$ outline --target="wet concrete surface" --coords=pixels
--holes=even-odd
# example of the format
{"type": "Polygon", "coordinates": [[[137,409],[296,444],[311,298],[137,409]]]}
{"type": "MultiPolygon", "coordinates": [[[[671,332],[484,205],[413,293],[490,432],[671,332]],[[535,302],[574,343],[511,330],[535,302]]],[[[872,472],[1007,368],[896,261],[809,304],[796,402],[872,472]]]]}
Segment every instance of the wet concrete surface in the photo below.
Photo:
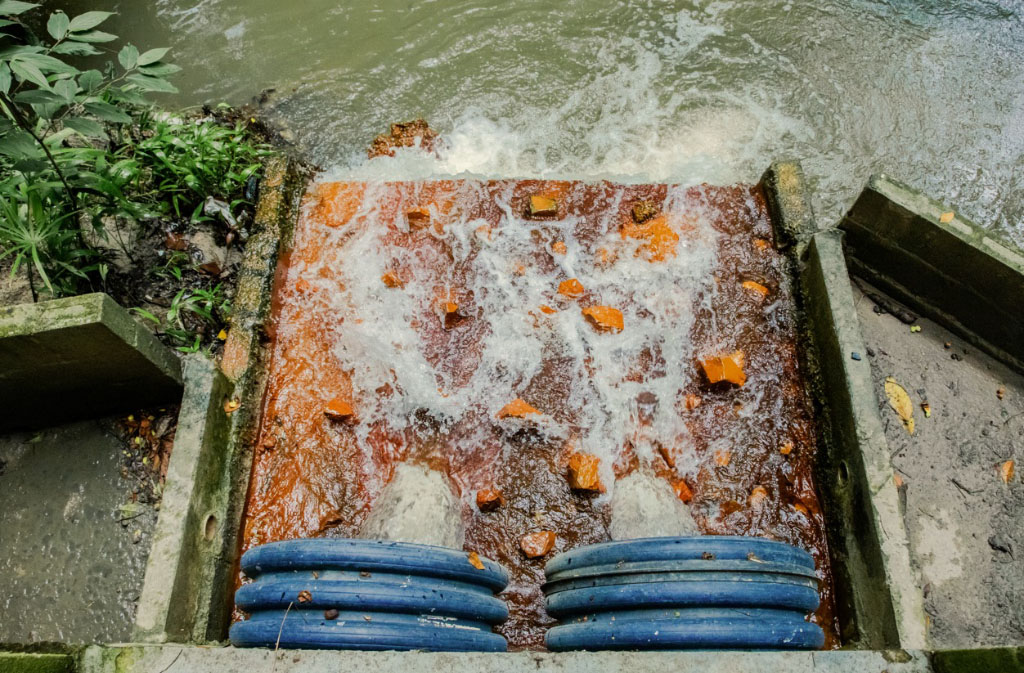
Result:
{"type": "Polygon", "coordinates": [[[993,646],[1019,643],[1024,637],[1024,488],[1019,461],[1024,457],[1024,378],[933,322],[919,317],[908,324],[890,312],[878,313],[874,302],[855,286],[857,309],[868,352],[861,355],[870,361],[876,393],[904,509],[913,563],[920,577],[928,619],[930,644],[937,648],[993,646]],[[911,435],[885,397],[885,379],[890,376],[907,391],[913,405],[914,431],[911,435]],[[1015,474],[1006,482],[1003,465],[1014,460],[1015,474]],[[926,417],[922,404],[928,404],[931,416],[926,417]]]}
{"type": "Polygon", "coordinates": [[[154,505],[131,501],[134,482],[122,477],[123,445],[111,419],[81,422],[30,433],[17,433],[0,436],[0,564],[0,643],[61,641],[67,643],[114,642],[129,640],[150,546],[150,538],[158,513],[154,505]]]}

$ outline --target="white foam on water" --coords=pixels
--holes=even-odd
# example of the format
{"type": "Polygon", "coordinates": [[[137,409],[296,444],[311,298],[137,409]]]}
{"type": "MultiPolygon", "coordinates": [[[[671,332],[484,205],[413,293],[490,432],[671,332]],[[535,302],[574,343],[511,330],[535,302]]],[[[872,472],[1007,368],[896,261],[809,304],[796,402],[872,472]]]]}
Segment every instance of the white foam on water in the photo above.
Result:
{"type": "MultiPolygon", "coordinates": [[[[642,459],[654,458],[655,439],[692,456],[687,429],[676,407],[680,386],[691,378],[694,354],[690,336],[697,299],[708,291],[718,237],[701,205],[684,201],[684,187],[671,187],[664,206],[672,227],[681,234],[676,256],[653,263],[620,238],[618,221],[610,216],[600,223],[602,237],[619,253],[614,264],[602,268],[571,234],[577,222],[573,216],[554,221],[527,220],[509,206],[509,194],[497,197],[504,214],[489,239],[476,230],[486,222],[465,217],[445,222],[446,255],[430,245],[410,249],[391,245],[384,239],[390,227],[406,228],[403,212],[393,221],[376,204],[386,202],[390,187],[380,182],[368,184],[361,210],[348,225],[331,229],[322,248],[327,252],[303,274],[329,291],[329,308],[346,315],[333,351],[343,369],[350,373],[362,421],[355,427],[359,442],[369,460],[371,428],[380,421],[395,432],[413,428],[415,414],[426,412],[449,430],[468,416],[493,420],[500,409],[516,397],[524,397],[546,414],[537,421],[502,420],[510,430],[524,423],[602,459],[602,482],[613,485],[612,467],[622,448],[631,443],[642,459]],[[430,364],[422,337],[412,325],[426,313],[437,320],[438,288],[450,288],[473,297],[469,310],[486,324],[478,364],[466,383],[452,378],[453,364],[467,353],[449,352],[435,367],[430,364]],[[542,371],[543,361],[557,359],[557,376],[568,378],[568,396],[557,410],[547,410],[525,392],[542,371]],[[582,316],[581,305],[608,305],[622,310],[626,328],[620,333],[599,332],[582,316]],[[588,299],[547,316],[538,307],[553,304],[559,282],[576,277],[588,292],[588,299]],[[568,249],[555,271],[545,271],[535,264],[537,229],[550,241],[563,240],[568,249]],[[652,422],[642,428],[638,418],[636,397],[647,390],[660,400],[652,422]],[[659,374],[641,383],[627,379],[651,353],[659,360],[659,374]],[[380,276],[397,268],[413,273],[402,289],[385,289],[380,276]],[[399,394],[381,397],[376,391],[388,384],[399,394]],[[470,269],[463,283],[454,270],[464,267],[470,269]],[[331,271],[321,279],[321,266],[331,271]]],[[[484,198],[479,181],[463,183],[461,200],[484,198]]],[[[450,451],[474,451],[473,437],[450,451]]]]}

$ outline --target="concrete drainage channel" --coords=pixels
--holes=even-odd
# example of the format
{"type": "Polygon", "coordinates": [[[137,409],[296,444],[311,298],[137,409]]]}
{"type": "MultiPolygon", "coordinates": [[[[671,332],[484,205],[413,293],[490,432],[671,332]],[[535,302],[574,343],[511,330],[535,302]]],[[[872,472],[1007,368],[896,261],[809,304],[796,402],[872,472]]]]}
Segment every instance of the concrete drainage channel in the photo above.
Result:
{"type": "MultiPolygon", "coordinates": [[[[1019,629],[979,650],[949,634],[929,632],[929,618],[948,618],[939,581],[924,582],[934,550],[907,531],[916,529],[907,508],[917,492],[934,487],[923,473],[894,479],[892,446],[899,436],[883,422],[884,400],[879,391],[884,333],[870,324],[866,342],[858,310],[864,318],[864,290],[852,284],[847,265],[876,292],[888,295],[986,355],[973,364],[1001,379],[1014,395],[1023,391],[1018,373],[1024,360],[1024,321],[1016,308],[1024,304],[1024,257],[958,217],[947,221],[944,208],[883,178],[875,178],[839,228],[818,232],[798,163],[776,163],[763,176],[778,246],[788,251],[799,289],[802,365],[811,373],[821,436],[817,478],[828,524],[843,650],[784,652],[711,651],[566,653],[418,653],[238,649],[223,645],[231,619],[240,530],[252,459],[252,438],[263,393],[264,357],[262,328],[268,315],[278,254],[291,236],[302,184],[284,163],[270,167],[256,215],[261,228],[249,241],[239,283],[235,321],[219,368],[198,355],[184,359],[184,389],[175,444],[130,643],[47,650],[9,643],[0,655],[0,671],[81,671],[87,673],[193,671],[350,671],[376,669],[505,671],[516,670],[608,670],[813,671],[905,671],[1024,670],[1024,635],[1019,629]],[[937,260],[957,260],[953,271],[938,267],[937,260]]],[[[992,516],[995,544],[1010,560],[991,575],[1019,587],[1022,570],[1011,553],[1013,530],[1013,495],[1006,495],[992,516]]],[[[0,308],[0,357],[14,341],[48,330],[42,321],[0,308]]],[[[976,607],[1017,625],[1021,601],[1007,588],[1003,603],[976,607]]],[[[153,345],[121,335],[120,341],[146,354],[153,345]]],[[[103,305],[102,299],[75,298],[64,306],[103,305]]],[[[925,450],[919,445],[894,447],[902,454],[925,450]]],[[[0,394],[11,389],[7,378],[0,374],[0,394]]],[[[1001,446],[1020,447],[1019,434],[1001,446]]],[[[148,353],[149,362],[161,363],[164,355],[148,353]]],[[[104,411],[82,410],[87,417],[104,411]]]]}

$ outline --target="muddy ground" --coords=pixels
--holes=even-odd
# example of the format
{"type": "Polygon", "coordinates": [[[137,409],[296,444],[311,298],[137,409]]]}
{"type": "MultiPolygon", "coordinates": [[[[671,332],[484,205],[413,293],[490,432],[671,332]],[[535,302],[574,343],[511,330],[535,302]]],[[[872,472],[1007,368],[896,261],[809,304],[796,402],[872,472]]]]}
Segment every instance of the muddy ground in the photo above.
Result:
{"type": "Polygon", "coordinates": [[[936,648],[971,647],[1019,644],[1024,636],[1024,484],[1021,479],[1024,455],[1024,379],[930,320],[880,312],[873,301],[855,286],[855,296],[882,417],[900,489],[915,568],[920,574],[931,643],[936,648]],[[913,403],[915,428],[912,436],[887,401],[884,381],[889,375],[905,388],[913,403]],[[1015,461],[1015,475],[1005,484],[1002,467],[1010,460],[1015,461]],[[928,403],[931,413],[927,418],[921,405],[928,403]],[[912,333],[913,324],[922,329],[912,333]]]}

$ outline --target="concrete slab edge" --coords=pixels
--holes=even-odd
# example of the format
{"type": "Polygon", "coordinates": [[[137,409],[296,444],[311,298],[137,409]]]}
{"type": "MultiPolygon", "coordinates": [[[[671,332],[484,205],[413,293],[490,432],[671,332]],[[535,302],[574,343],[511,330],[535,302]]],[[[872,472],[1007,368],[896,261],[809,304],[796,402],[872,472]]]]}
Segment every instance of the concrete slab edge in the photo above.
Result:
{"type": "Polygon", "coordinates": [[[592,673],[596,672],[663,673],[667,671],[708,671],[727,673],[925,673],[931,670],[927,655],[922,652],[892,651],[755,652],[741,651],[713,651],[558,653],[517,652],[504,654],[470,653],[380,652],[245,649],[166,646],[95,647],[88,648],[81,660],[80,673],[262,673],[363,673],[370,670],[385,673],[415,671],[472,671],[476,673],[592,673]]]}
{"type": "Polygon", "coordinates": [[[926,646],[925,617],[919,579],[911,568],[908,538],[868,364],[842,248],[841,233],[833,230],[815,234],[810,241],[807,258],[800,272],[802,301],[812,338],[816,379],[821,387],[818,397],[824,404],[825,440],[819,468],[819,480],[830,511],[831,524],[843,530],[839,541],[847,594],[856,624],[856,638],[860,646],[875,648],[897,646],[919,650],[926,646]]]}
{"type": "Polygon", "coordinates": [[[153,539],[137,613],[133,636],[138,642],[185,642],[190,638],[194,624],[201,616],[201,587],[212,575],[211,567],[218,552],[215,541],[223,535],[224,507],[217,493],[225,467],[230,422],[225,411],[225,403],[232,398],[233,387],[210,360],[199,354],[185,358],[185,390],[180,409],[176,434],[164,488],[161,509],[153,539]]]}
{"type": "Polygon", "coordinates": [[[966,340],[1019,371],[1024,372],[1024,322],[1020,321],[1018,307],[1024,303],[1024,253],[937,201],[883,175],[874,175],[839,225],[847,234],[847,257],[853,271],[918,312],[946,326],[966,340]]]}
{"type": "Polygon", "coordinates": [[[11,652],[0,652],[0,673],[73,673],[76,669],[76,656],[69,654],[41,653],[11,652]]]}

